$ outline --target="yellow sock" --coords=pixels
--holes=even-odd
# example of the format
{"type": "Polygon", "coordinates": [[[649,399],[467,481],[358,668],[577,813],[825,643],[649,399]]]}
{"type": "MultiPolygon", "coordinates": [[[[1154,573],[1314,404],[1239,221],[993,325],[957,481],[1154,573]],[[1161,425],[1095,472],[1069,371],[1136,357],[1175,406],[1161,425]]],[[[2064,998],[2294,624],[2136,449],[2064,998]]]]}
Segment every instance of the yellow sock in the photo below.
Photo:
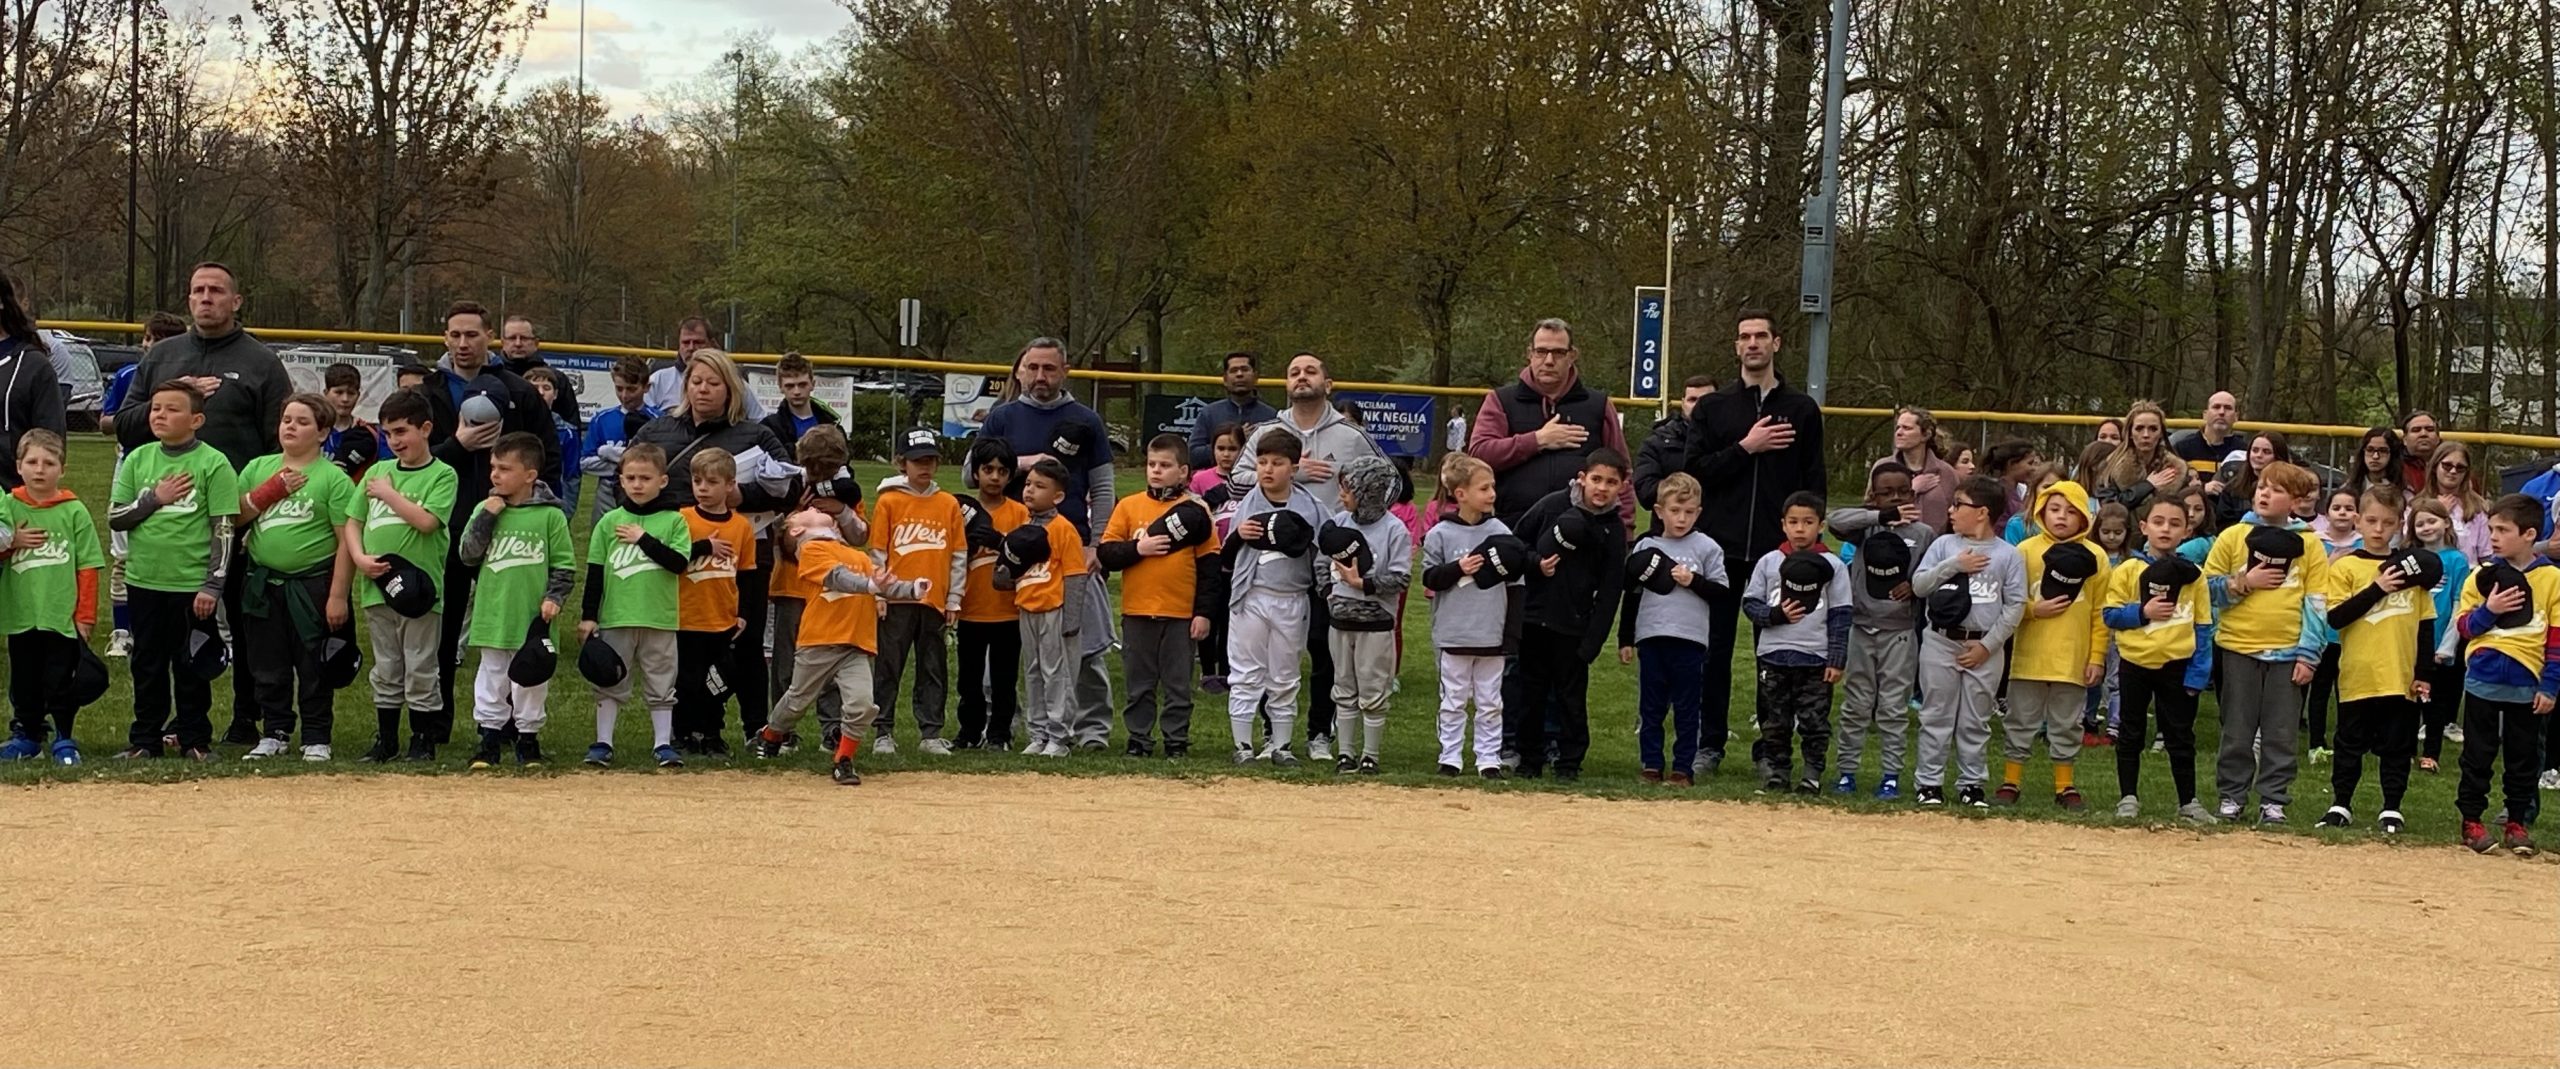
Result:
{"type": "Polygon", "coordinates": [[[2068,763],[2055,765],[2053,772],[2053,777],[2055,792],[2059,795],[2073,788],[2075,775],[2074,766],[2068,763]]]}
{"type": "Polygon", "coordinates": [[[2016,761],[2005,762],[2003,783],[2014,786],[2022,783],[2024,763],[2016,761]]]}

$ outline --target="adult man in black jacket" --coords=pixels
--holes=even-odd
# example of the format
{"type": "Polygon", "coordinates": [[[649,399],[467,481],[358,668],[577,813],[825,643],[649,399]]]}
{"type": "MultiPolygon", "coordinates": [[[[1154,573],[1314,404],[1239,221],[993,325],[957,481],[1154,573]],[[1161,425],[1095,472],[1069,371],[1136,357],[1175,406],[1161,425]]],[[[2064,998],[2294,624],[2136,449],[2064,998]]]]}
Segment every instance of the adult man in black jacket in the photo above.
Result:
{"type": "MultiPolygon", "coordinates": [[[[1661,480],[1684,469],[1687,459],[1689,415],[1701,399],[1715,392],[1716,381],[1711,374],[1692,375],[1684,382],[1682,398],[1678,406],[1657,420],[1639,449],[1631,476],[1638,506],[1649,512],[1654,508],[1655,498],[1661,480]]],[[[1652,520],[1646,533],[1659,534],[1662,528],[1658,518],[1652,520]]]]}
{"type": "Polygon", "coordinates": [[[153,441],[147,417],[152,389],[162,382],[177,378],[193,385],[205,396],[202,440],[224,454],[236,470],[257,457],[278,452],[277,427],[285,400],[295,389],[281,361],[268,347],[245,331],[237,317],[243,301],[240,284],[228,266],[207,261],[191,271],[188,295],[191,330],[153,345],[141,357],[132,388],[117,413],[116,432],[120,445],[129,452],[153,441]]]}
{"type": "MultiPolygon", "coordinates": [[[[550,367],[542,357],[538,329],[527,316],[511,314],[503,320],[501,342],[502,367],[510,373],[522,378],[533,368],[550,367]]],[[[583,435],[586,423],[578,393],[576,376],[561,371],[557,379],[559,385],[549,409],[583,435]]]]}
{"type": "MultiPolygon", "coordinates": [[[[1747,309],[1738,314],[1735,346],[1740,368],[1739,378],[1699,401],[1688,419],[1685,470],[1699,481],[1703,490],[1701,530],[1718,543],[1735,574],[1746,574],[1754,562],[1784,541],[1780,525],[1785,498],[1799,491],[1825,492],[1821,410],[1811,397],[1786,384],[1773,365],[1781,343],[1769,312],[1747,309]]],[[[1702,707],[1706,712],[1695,776],[1710,773],[1722,759],[1728,733],[1732,665],[1740,607],[1740,586],[1728,585],[1709,596],[1712,625],[1702,707]]]]}

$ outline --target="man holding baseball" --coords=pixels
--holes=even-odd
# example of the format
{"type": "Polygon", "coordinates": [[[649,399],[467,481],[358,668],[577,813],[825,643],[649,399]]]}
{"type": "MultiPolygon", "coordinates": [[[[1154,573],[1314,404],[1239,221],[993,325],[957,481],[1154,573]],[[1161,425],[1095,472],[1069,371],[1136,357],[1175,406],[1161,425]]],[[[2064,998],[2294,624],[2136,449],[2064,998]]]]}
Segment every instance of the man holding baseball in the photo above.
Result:
{"type": "MultiPolygon", "coordinates": [[[[537,389],[526,380],[489,360],[496,324],[487,307],[465,299],[449,306],[445,327],[446,354],[426,380],[414,389],[426,397],[431,414],[429,432],[433,455],[456,471],[457,486],[447,530],[461,531],[490,494],[490,449],[502,435],[517,432],[531,433],[543,443],[544,456],[539,471],[559,471],[560,461],[551,411],[537,389]]],[[[450,710],[454,679],[464,648],[461,637],[470,617],[466,606],[456,604],[444,613],[438,688],[450,710]]],[[[449,547],[441,590],[468,591],[478,569],[462,562],[458,537],[449,547]]],[[[449,714],[434,722],[450,723],[449,714]]]]}

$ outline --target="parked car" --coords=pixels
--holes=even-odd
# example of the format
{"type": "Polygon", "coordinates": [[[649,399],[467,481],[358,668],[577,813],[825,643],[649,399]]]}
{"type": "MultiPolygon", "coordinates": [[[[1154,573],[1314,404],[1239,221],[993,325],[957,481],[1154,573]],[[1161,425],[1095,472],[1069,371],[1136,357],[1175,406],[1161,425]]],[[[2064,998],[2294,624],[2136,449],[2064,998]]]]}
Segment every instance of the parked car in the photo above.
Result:
{"type": "Polygon", "coordinates": [[[39,331],[51,352],[53,365],[63,391],[67,426],[74,431],[95,431],[105,383],[90,341],[61,330],[44,329],[39,331]]]}

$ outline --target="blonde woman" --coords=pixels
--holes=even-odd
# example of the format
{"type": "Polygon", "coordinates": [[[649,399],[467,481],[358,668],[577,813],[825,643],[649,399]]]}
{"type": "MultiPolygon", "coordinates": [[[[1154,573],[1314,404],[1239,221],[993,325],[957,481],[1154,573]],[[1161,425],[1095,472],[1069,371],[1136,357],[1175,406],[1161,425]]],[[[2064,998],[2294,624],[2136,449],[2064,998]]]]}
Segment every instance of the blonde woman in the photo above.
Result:
{"type": "Polygon", "coordinates": [[[2439,503],[2452,521],[2453,543],[2469,560],[2477,563],[2490,555],[2487,525],[2488,500],[2477,490],[2472,477],[2476,468],[2470,448],[2460,441],[2444,441],[2428,456],[2424,470],[2425,485],[2417,496],[2433,499],[2439,503]]]}
{"type": "Polygon", "coordinates": [[[2181,495],[2188,477],[2186,466],[2169,448],[2164,409],[2154,401],[2135,401],[2124,418],[2126,441],[2095,476],[2093,490],[2096,500],[2121,504],[2132,514],[2155,495],[2181,495]]]}

